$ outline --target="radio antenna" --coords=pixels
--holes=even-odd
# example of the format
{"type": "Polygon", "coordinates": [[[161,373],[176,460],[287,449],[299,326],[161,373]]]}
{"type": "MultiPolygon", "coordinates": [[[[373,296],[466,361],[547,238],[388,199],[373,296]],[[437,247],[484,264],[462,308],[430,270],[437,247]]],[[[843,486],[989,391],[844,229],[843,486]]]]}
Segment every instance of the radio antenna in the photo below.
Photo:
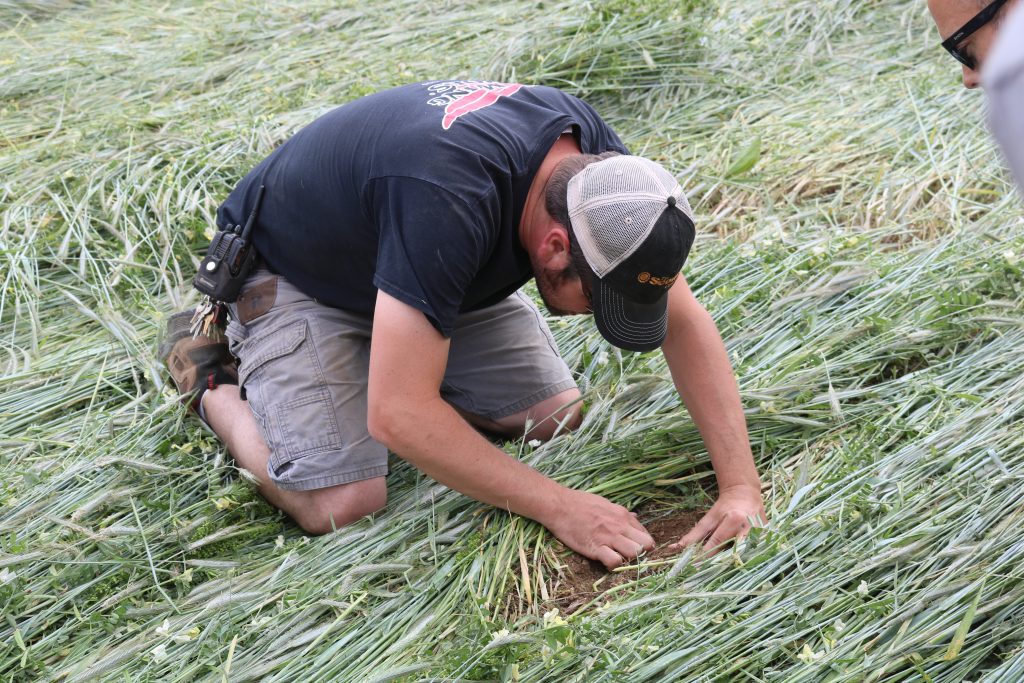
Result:
{"type": "Polygon", "coordinates": [[[265,189],[265,185],[261,185],[258,190],[253,208],[241,233],[241,239],[246,242],[254,225],[257,214],[261,204],[265,189]]]}

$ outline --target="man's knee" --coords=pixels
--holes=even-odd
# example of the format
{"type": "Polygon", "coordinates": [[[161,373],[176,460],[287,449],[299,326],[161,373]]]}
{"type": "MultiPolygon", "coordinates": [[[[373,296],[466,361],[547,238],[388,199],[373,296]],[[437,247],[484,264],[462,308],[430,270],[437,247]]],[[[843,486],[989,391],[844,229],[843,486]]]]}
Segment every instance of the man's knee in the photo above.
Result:
{"type": "Polygon", "coordinates": [[[492,419],[475,415],[456,407],[456,409],[470,424],[494,434],[516,438],[524,435],[527,440],[539,439],[548,440],[557,434],[576,429],[582,421],[580,393],[575,387],[542,401],[522,411],[502,418],[492,419]]]}
{"type": "Polygon", "coordinates": [[[557,396],[558,401],[546,407],[543,401],[533,413],[533,425],[527,435],[531,439],[549,440],[559,433],[575,430],[582,421],[580,394],[577,389],[572,389],[557,396]]]}
{"type": "Polygon", "coordinates": [[[368,480],[305,492],[295,496],[286,511],[305,532],[314,535],[323,535],[352,523],[385,507],[387,497],[384,477],[377,477],[368,480]]]}
{"type": "Polygon", "coordinates": [[[524,412],[511,417],[524,426],[529,425],[529,430],[525,433],[528,440],[537,439],[544,441],[551,439],[557,434],[576,429],[582,421],[580,393],[578,389],[574,387],[542,401],[532,406],[524,412]]]}

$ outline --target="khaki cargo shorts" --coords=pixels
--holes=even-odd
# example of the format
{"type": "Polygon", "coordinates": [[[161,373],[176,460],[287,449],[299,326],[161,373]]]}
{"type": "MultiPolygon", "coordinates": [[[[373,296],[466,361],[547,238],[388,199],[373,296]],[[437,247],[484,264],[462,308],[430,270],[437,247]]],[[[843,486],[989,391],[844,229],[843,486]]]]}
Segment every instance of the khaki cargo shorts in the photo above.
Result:
{"type": "MultiPolygon", "coordinates": [[[[227,330],[231,352],[240,360],[239,383],[271,453],[268,465],[269,478],[283,490],[312,490],[387,475],[387,449],[370,437],[367,428],[367,390],[372,319],[324,305],[305,295],[282,277],[260,269],[247,281],[237,302],[229,306],[232,318],[227,330]]],[[[489,419],[505,418],[576,385],[536,305],[519,291],[494,306],[460,315],[452,337],[447,367],[441,389],[442,397],[458,408],[489,419]]]]}

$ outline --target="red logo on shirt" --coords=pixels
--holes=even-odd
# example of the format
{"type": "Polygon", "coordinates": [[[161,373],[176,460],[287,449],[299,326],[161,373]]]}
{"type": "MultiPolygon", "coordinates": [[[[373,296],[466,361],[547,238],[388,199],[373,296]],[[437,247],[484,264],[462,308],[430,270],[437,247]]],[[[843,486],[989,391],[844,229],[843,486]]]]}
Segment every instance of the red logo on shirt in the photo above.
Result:
{"type": "Polygon", "coordinates": [[[445,107],[442,122],[442,128],[447,131],[459,117],[494,104],[499,98],[513,95],[523,87],[521,84],[513,84],[485,81],[448,81],[431,84],[427,89],[433,96],[427,104],[445,107]]]}

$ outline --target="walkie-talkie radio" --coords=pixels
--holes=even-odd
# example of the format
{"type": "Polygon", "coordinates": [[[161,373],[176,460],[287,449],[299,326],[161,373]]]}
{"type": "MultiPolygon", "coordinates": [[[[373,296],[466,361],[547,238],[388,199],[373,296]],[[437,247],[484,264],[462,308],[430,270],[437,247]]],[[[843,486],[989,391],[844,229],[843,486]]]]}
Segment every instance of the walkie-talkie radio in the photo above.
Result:
{"type": "Polygon", "coordinates": [[[250,234],[255,222],[264,192],[265,188],[262,184],[258,190],[253,208],[244,226],[230,224],[215,234],[205,256],[193,281],[194,287],[212,300],[227,303],[235,302],[242,286],[255,267],[258,261],[258,254],[249,241],[250,234]]]}

